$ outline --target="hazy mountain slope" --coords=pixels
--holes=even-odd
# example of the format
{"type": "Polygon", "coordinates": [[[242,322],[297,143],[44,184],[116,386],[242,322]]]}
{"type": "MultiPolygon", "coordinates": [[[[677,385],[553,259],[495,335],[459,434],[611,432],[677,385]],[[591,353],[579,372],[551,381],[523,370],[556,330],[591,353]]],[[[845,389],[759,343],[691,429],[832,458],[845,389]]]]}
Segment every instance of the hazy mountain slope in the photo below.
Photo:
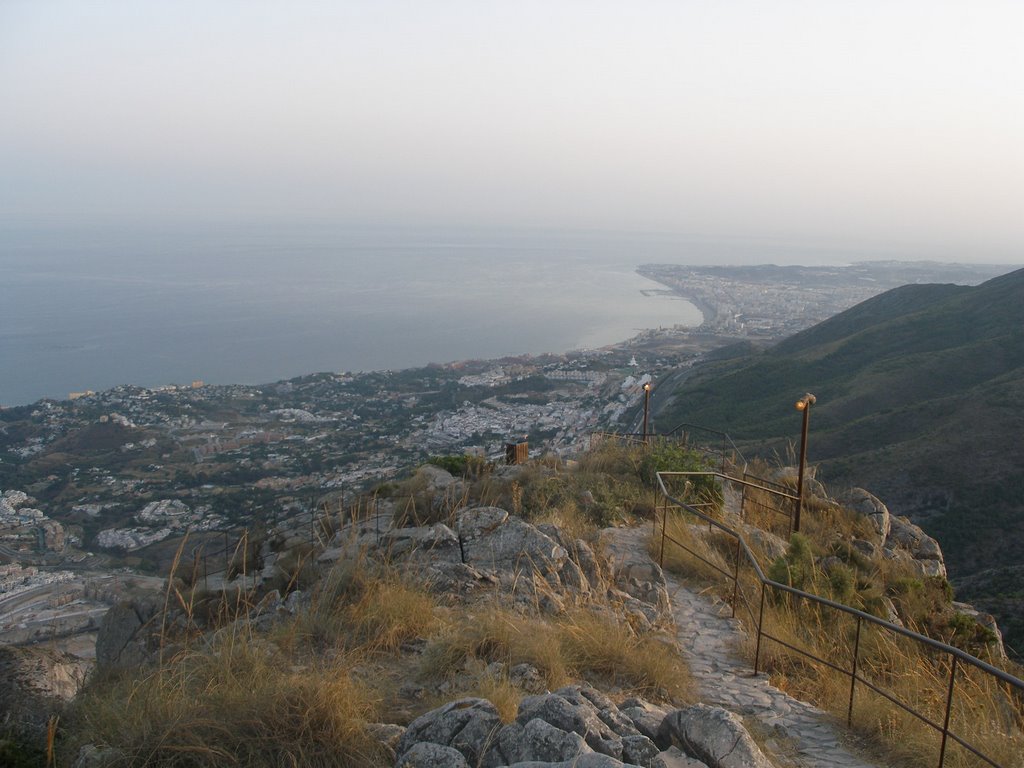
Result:
{"type": "Polygon", "coordinates": [[[807,390],[819,398],[812,412],[809,458],[831,486],[862,485],[883,497],[894,512],[911,515],[940,540],[954,577],[1017,561],[1024,555],[1024,273],[1022,269],[971,288],[948,285],[911,285],[887,292],[759,353],[709,364],[691,374],[661,419],[661,426],[687,422],[722,428],[746,443],[780,451],[799,439],[800,419],[793,402],[807,390]]]}

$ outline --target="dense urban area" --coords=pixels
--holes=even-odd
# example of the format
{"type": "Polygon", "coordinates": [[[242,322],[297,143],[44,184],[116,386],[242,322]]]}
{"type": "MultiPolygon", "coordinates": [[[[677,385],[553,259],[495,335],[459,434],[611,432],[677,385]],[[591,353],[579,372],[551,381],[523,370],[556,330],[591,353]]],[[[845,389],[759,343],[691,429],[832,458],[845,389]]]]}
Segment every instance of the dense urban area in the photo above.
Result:
{"type": "MultiPolygon", "coordinates": [[[[468,361],[397,371],[319,373],[259,386],[193,383],[148,388],[121,386],[106,391],[69,393],[69,399],[0,409],[0,643],[61,642],[71,651],[88,658],[92,633],[109,604],[134,590],[157,588],[186,531],[207,576],[228,570],[227,554],[247,529],[312,533],[317,514],[372,495],[432,456],[469,454],[500,463],[509,444],[526,444],[530,455],[574,456],[587,447],[594,432],[639,432],[645,384],[651,383],[655,415],[660,382],[666,385],[712,350],[739,340],[770,341],[796,332],[887,289],[911,281],[978,283],[999,272],[1000,268],[891,262],[842,268],[782,267],[721,268],[647,264],[639,271],[699,306],[706,321],[698,328],[661,328],[609,347],[551,355],[468,361]]],[[[675,425],[650,423],[648,429],[664,431],[675,425]]]]}

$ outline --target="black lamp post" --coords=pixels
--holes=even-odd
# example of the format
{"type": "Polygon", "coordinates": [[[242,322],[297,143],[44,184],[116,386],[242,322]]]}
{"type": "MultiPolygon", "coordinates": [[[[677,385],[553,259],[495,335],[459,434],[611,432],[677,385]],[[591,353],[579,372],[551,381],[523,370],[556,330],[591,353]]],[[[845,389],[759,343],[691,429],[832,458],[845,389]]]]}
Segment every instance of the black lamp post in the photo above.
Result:
{"type": "Polygon", "coordinates": [[[650,382],[646,382],[643,386],[644,394],[644,407],[642,432],[644,444],[648,442],[649,405],[651,386],[650,382]]]}
{"type": "Polygon", "coordinates": [[[803,490],[806,460],[806,451],[807,445],[809,416],[811,408],[816,402],[816,397],[808,392],[795,403],[796,409],[803,414],[802,423],[801,446],[799,463],[796,508],[793,523],[793,532],[799,532],[802,507],[803,503],[803,490]]]}

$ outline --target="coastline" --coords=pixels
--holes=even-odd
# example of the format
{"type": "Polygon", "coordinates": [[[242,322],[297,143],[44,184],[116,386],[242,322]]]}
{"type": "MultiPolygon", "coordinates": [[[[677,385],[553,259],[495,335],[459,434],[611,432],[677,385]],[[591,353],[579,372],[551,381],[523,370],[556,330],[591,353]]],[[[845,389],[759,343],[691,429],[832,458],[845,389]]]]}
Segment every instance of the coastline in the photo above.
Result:
{"type": "Polygon", "coordinates": [[[643,288],[664,287],[632,266],[613,272],[599,271],[590,284],[598,289],[575,290],[551,281],[535,291],[527,284],[520,286],[527,298],[469,291],[469,300],[454,305],[431,293],[399,289],[399,300],[391,298],[372,306],[359,304],[334,314],[277,315],[259,310],[241,326],[238,317],[195,310],[193,314],[205,325],[198,339],[199,324],[190,320],[138,318],[135,325],[151,329],[157,340],[144,343],[141,334],[125,330],[126,326],[90,331],[89,337],[76,338],[74,331],[28,333],[32,327],[23,322],[20,333],[7,338],[2,351],[13,364],[0,379],[0,409],[22,406],[45,400],[64,401],[72,392],[103,391],[122,385],[156,388],[174,382],[201,380],[212,384],[257,386],[326,370],[372,371],[401,370],[468,360],[495,359],[524,355],[563,355],[583,350],[612,349],[652,330],[682,326],[695,330],[708,314],[694,302],[670,290],[658,295],[642,295],[643,288]],[[390,310],[395,301],[403,306],[397,315],[390,310]]]}
{"type": "Polygon", "coordinates": [[[658,276],[647,269],[647,265],[642,265],[637,268],[636,272],[645,278],[663,286],[674,295],[688,302],[698,310],[702,317],[702,321],[699,325],[692,327],[695,331],[706,326],[712,325],[718,320],[718,313],[716,308],[702,297],[692,292],[685,292],[678,287],[662,280],[658,276]]]}

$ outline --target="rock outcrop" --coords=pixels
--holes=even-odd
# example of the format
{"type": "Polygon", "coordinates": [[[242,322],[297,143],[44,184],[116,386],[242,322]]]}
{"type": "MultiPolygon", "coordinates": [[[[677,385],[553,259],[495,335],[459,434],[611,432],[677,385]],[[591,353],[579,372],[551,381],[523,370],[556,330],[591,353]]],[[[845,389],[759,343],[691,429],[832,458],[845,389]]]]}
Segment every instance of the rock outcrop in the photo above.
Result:
{"type": "Polygon", "coordinates": [[[658,734],[658,743],[660,747],[677,746],[687,754],[697,758],[713,768],[773,768],[771,763],[746,731],[737,715],[722,709],[700,704],[668,714],[664,720],[658,734]]]}
{"type": "Polygon", "coordinates": [[[324,565],[341,559],[363,556],[386,561],[411,571],[434,592],[456,600],[468,600],[484,595],[558,613],[571,604],[595,599],[612,604],[639,626],[648,627],[662,620],[670,606],[662,570],[648,559],[622,564],[612,575],[609,563],[585,541],[573,539],[552,524],[533,525],[493,505],[458,509],[453,514],[454,525],[396,526],[391,519],[379,517],[346,526],[318,559],[324,565]]]}
{"type": "Polygon", "coordinates": [[[864,539],[854,541],[853,545],[863,554],[873,558],[880,548],[886,558],[902,562],[919,577],[947,577],[943,555],[937,541],[928,535],[918,526],[910,522],[908,518],[892,515],[885,504],[874,495],[862,488],[853,488],[843,500],[844,506],[868,519],[875,531],[870,540],[864,539]]]}
{"type": "Polygon", "coordinates": [[[523,698],[514,722],[503,724],[496,709],[488,700],[471,698],[453,701],[414,720],[397,743],[395,768],[419,768],[423,766],[465,766],[533,768],[569,767],[614,768],[637,766],[644,768],[667,768],[678,766],[693,768],[770,768],[770,763],[750,737],[737,716],[717,708],[700,705],[669,713],[638,698],[627,699],[620,708],[602,693],[586,685],[572,685],[554,692],[523,698]]]}
{"type": "Polygon", "coordinates": [[[872,543],[882,547],[890,533],[891,518],[888,507],[875,496],[862,488],[853,488],[845,500],[845,506],[851,510],[869,519],[874,527],[876,537],[872,543]]]}
{"type": "Polygon", "coordinates": [[[910,522],[908,518],[899,516],[891,516],[889,532],[885,540],[883,552],[887,558],[904,561],[911,565],[920,577],[945,578],[947,574],[943,556],[937,541],[928,535],[918,526],[910,522]]]}
{"type": "Polygon", "coordinates": [[[37,744],[44,740],[48,721],[76,694],[84,679],[88,665],[80,658],[39,647],[16,647],[0,645],[0,727],[37,744]]]}
{"type": "Polygon", "coordinates": [[[989,645],[991,651],[996,658],[1004,661],[1008,659],[1001,631],[994,616],[977,609],[972,605],[964,602],[954,601],[952,605],[954,611],[958,614],[964,615],[970,618],[985,631],[990,633],[992,639],[989,645]]]}
{"type": "Polygon", "coordinates": [[[157,613],[156,603],[144,601],[132,601],[117,604],[110,608],[104,616],[97,635],[96,644],[96,666],[101,669],[118,669],[135,668],[143,665],[158,645],[157,629],[151,625],[157,613]]]}

